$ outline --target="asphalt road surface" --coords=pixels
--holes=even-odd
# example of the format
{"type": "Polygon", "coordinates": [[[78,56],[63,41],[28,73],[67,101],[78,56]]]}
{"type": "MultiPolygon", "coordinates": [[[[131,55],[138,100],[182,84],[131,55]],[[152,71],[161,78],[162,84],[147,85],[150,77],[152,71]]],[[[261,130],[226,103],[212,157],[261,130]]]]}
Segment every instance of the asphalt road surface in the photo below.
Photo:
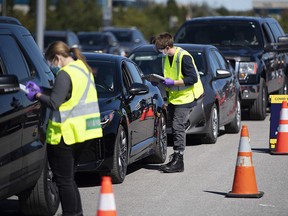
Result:
{"type": "MultiPolygon", "coordinates": [[[[242,125],[248,125],[253,161],[258,190],[264,192],[264,196],[258,199],[252,198],[226,198],[225,196],[232,188],[240,138],[240,134],[226,134],[221,129],[221,134],[216,144],[199,144],[188,137],[187,146],[184,157],[185,165],[185,171],[182,173],[165,174],[158,171],[158,165],[144,165],[139,163],[129,166],[128,173],[123,184],[113,185],[117,215],[122,216],[234,216],[252,215],[272,216],[288,216],[288,155],[270,155],[269,145],[270,115],[268,115],[265,121],[254,121],[242,120],[242,125]]],[[[82,198],[83,207],[85,216],[95,216],[100,194],[100,183],[99,178],[95,175],[82,175],[77,177],[77,181],[79,185],[82,198]]],[[[20,216],[16,196],[0,202],[0,216],[20,216]]],[[[172,147],[168,146],[168,154],[172,154],[172,147]]],[[[57,213],[61,213],[60,207],[57,213]]]]}

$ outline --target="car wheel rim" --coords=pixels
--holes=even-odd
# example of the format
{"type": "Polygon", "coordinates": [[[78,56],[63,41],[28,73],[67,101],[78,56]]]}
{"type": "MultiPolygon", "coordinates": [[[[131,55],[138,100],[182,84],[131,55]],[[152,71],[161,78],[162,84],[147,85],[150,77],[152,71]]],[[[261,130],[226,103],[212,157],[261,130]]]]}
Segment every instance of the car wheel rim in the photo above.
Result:
{"type": "Polygon", "coordinates": [[[213,134],[214,138],[217,138],[218,134],[218,114],[216,108],[214,108],[213,111],[213,115],[212,124],[213,134]]]}
{"type": "Polygon", "coordinates": [[[127,169],[127,140],[126,135],[124,131],[121,131],[119,143],[120,143],[119,148],[119,155],[118,159],[119,169],[121,177],[122,178],[124,177],[127,169]]]}

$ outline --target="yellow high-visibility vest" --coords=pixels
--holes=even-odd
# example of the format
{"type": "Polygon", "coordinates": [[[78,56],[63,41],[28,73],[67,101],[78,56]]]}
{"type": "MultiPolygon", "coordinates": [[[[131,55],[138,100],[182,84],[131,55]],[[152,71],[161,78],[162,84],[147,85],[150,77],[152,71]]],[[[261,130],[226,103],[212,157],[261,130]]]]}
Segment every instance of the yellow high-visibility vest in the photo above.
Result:
{"type": "Polygon", "coordinates": [[[193,64],[197,74],[198,80],[194,85],[190,86],[173,86],[165,89],[168,91],[168,102],[176,105],[185,104],[192,102],[196,99],[197,99],[203,94],[204,90],[198,71],[193,58],[187,51],[182,49],[178,47],[176,47],[176,51],[173,58],[172,64],[171,66],[167,55],[165,58],[164,67],[164,76],[165,78],[169,78],[175,80],[179,80],[184,78],[183,74],[182,73],[182,66],[181,62],[184,55],[188,55],[191,57],[192,61],[193,64]]]}
{"type": "Polygon", "coordinates": [[[56,145],[60,143],[61,137],[63,137],[64,141],[67,145],[84,142],[84,141],[103,136],[100,121],[100,113],[99,109],[97,92],[95,86],[93,74],[89,72],[84,63],[80,59],[68,64],[61,69],[69,74],[72,84],[72,91],[71,98],[65,102],[59,107],[59,111],[53,111],[48,123],[46,135],[46,140],[48,144],[56,145]]]}

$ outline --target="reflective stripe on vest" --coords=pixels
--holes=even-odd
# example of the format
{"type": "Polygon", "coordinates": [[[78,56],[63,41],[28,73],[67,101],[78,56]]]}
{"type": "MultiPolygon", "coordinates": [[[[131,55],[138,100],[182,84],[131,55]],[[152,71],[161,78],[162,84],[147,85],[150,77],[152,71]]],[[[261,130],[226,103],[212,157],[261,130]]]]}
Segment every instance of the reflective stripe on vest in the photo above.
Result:
{"type": "MultiPolygon", "coordinates": [[[[99,112],[98,102],[86,103],[85,102],[89,89],[90,83],[95,89],[95,85],[91,78],[89,74],[87,75],[83,69],[75,65],[71,65],[68,67],[73,67],[78,69],[80,71],[87,77],[88,81],[86,88],[79,102],[72,110],[62,111],[55,111],[53,112],[52,121],[62,123],[69,117],[75,117],[96,113],[94,112],[99,112]],[[82,108],[83,104],[85,107],[85,109],[82,108]]],[[[99,123],[100,125],[100,120],[99,123]]]]}

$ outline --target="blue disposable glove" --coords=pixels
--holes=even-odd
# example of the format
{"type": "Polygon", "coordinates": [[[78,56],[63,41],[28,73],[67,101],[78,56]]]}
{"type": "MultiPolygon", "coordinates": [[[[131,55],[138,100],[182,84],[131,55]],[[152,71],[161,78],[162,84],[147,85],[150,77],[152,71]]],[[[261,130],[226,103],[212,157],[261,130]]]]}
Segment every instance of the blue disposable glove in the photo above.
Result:
{"type": "Polygon", "coordinates": [[[41,92],[41,90],[39,86],[34,82],[33,81],[29,81],[28,83],[27,81],[26,88],[28,91],[27,95],[26,93],[27,98],[31,101],[35,101],[36,100],[35,96],[36,94],[41,92]]]}
{"type": "Polygon", "coordinates": [[[169,86],[173,86],[174,84],[174,80],[173,80],[169,78],[165,78],[164,82],[163,80],[163,84],[164,84],[169,87],[169,86]]]}
{"type": "Polygon", "coordinates": [[[152,81],[151,80],[151,84],[154,86],[157,86],[158,84],[158,82],[152,81]]]}

